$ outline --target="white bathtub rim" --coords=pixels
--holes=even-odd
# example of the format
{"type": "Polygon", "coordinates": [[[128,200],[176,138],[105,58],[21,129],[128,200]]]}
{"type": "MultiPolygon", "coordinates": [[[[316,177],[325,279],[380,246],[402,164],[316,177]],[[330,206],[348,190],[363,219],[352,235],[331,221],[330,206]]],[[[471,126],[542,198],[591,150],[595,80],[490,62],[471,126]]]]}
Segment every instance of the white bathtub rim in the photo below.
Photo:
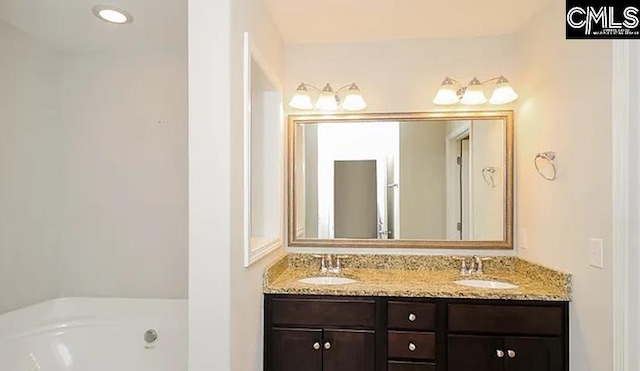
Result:
{"type": "Polygon", "coordinates": [[[157,323],[162,323],[165,328],[169,326],[184,327],[187,319],[184,315],[187,311],[187,299],[142,299],[120,298],[87,298],[69,297],[49,300],[0,315],[0,342],[37,335],[42,333],[59,331],[65,329],[89,326],[126,326],[132,323],[145,323],[152,327],[157,323]],[[166,315],[176,315],[176,321],[172,324],[166,324],[166,315]]]}

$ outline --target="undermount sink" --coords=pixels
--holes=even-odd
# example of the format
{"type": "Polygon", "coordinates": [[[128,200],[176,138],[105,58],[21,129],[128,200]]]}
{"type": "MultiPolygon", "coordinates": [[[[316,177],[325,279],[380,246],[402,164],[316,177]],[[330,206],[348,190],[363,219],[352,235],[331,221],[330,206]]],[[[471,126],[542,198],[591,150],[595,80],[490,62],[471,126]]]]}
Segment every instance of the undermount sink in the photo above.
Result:
{"type": "Polygon", "coordinates": [[[356,282],[356,280],[344,277],[326,277],[315,277],[300,279],[299,282],[308,284],[329,285],[335,285],[348,284],[356,282]]]}
{"type": "Polygon", "coordinates": [[[453,282],[459,285],[479,288],[496,289],[513,289],[519,286],[508,283],[499,281],[487,280],[482,280],[468,279],[466,280],[458,280],[453,282]]]}

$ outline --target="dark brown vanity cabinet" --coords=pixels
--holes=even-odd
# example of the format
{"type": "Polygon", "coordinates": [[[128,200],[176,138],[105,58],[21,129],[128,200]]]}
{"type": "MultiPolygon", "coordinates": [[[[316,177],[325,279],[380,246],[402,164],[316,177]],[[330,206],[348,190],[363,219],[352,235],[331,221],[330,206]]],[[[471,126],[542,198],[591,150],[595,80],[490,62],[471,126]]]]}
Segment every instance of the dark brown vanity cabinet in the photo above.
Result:
{"type": "Polygon", "coordinates": [[[437,327],[436,304],[430,302],[412,301],[406,300],[386,300],[386,309],[387,359],[387,366],[389,371],[436,371],[436,331],[437,327]]]}
{"type": "Polygon", "coordinates": [[[265,370],[296,371],[341,371],[351,370],[376,371],[376,300],[361,298],[326,298],[322,299],[292,296],[267,298],[266,305],[266,315],[265,370]]]}
{"type": "Polygon", "coordinates": [[[559,371],[563,370],[562,344],[559,339],[549,338],[506,337],[492,336],[457,335],[448,335],[448,371],[465,371],[469,370],[482,371],[559,371]]]}
{"type": "Polygon", "coordinates": [[[275,328],[272,334],[272,354],[273,369],[287,371],[311,371],[368,370],[374,370],[375,361],[374,357],[375,341],[374,331],[360,330],[339,330],[299,329],[295,328],[289,329],[283,329],[275,328]]]}
{"type": "Polygon", "coordinates": [[[499,304],[447,304],[447,346],[448,370],[453,371],[475,370],[480,371],[561,371],[567,369],[566,351],[567,321],[566,305],[551,304],[543,305],[520,305],[507,302],[499,304]]]}
{"type": "Polygon", "coordinates": [[[265,295],[265,371],[519,371],[568,371],[568,303],[497,300],[311,296],[293,295],[265,295]]]}

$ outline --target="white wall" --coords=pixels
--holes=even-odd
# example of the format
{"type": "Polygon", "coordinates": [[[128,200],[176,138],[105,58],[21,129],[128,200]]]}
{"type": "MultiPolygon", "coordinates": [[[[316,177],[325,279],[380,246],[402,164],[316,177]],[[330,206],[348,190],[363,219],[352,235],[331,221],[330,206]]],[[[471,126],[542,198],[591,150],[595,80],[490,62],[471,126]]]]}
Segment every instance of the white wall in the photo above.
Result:
{"type": "Polygon", "coordinates": [[[318,211],[319,207],[318,192],[318,175],[319,171],[318,156],[319,152],[318,139],[318,125],[306,125],[303,130],[298,130],[296,139],[298,143],[304,143],[296,146],[296,158],[304,159],[304,161],[296,161],[296,168],[297,200],[299,204],[297,214],[297,232],[302,236],[313,238],[318,238],[318,211]]]}
{"type": "Polygon", "coordinates": [[[528,230],[528,249],[519,251],[520,256],[573,274],[573,301],[571,305],[571,369],[581,371],[612,370],[612,300],[611,243],[612,239],[611,154],[611,80],[612,54],[611,43],[606,41],[565,41],[563,22],[557,21],[564,16],[564,4],[554,3],[522,31],[518,38],[519,56],[517,62],[520,99],[515,122],[517,147],[517,184],[518,226],[528,230]],[[535,154],[547,150],[557,151],[558,179],[552,182],[543,179],[536,172],[532,164],[535,154]],[[604,269],[590,268],[588,258],[589,238],[603,238],[605,248],[604,269]]]}
{"type": "Polygon", "coordinates": [[[60,144],[63,180],[61,221],[62,248],[58,251],[63,296],[93,296],[163,298],[186,298],[188,269],[187,222],[187,72],[186,49],[177,50],[70,54],[65,56],[61,75],[63,82],[61,91],[63,114],[56,127],[64,133],[60,144]]]}
{"type": "Polygon", "coordinates": [[[629,370],[640,370],[640,357],[636,357],[640,352],[640,299],[637,295],[640,291],[640,272],[638,268],[640,264],[640,231],[637,227],[640,223],[640,147],[636,144],[640,143],[640,106],[633,102],[640,102],[640,42],[634,41],[631,45],[631,56],[629,64],[631,73],[630,86],[631,90],[629,100],[630,106],[630,144],[629,148],[631,152],[630,161],[630,181],[629,190],[631,199],[629,205],[630,217],[629,224],[631,237],[630,239],[629,272],[631,279],[628,293],[630,302],[629,315],[630,320],[628,333],[630,338],[629,370]]]}
{"type": "MultiPolygon", "coordinates": [[[[230,261],[231,257],[230,190],[229,178],[230,174],[230,103],[229,92],[231,81],[229,76],[230,56],[231,0],[189,0],[189,152],[189,351],[189,371],[215,370],[226,371],[231,370],[231,308],[229,300],[231,293],[230,261]]],[[[242,251],[242,244],[237,244],[237,249],[242,251]]]]}
{"type": "MultiPolygon", "coordinates": [[[[373,42],[353,42],[318,44],[298,44],[288,45],[285,52],[285,102],[289,102],[298,84],[302,81],[318,86],[328,82],[336,89],[342,85],[353,82],[358,84],[368,105],[367,112],[400,112],[428,110],[470,109],[464,106],[445,107],[433,105],[432,101],[444,77],[449,76],[458,79],[465,85],[474,75],[483,80],[503,74],[517,87],[521,85],[514,77],[515,39],[511,36],[489,37],[450,39],[385,41],[373,42]]],[[[488,105],[475,108],[492,109],[497,107],[488,105]]],[[[500,106],[502,110],[510,106],[500,106]]],[[[287,106],[289,112],[294,111],[287,106]]]]}
{"type": "Polygon", "coordinates": [[[99,53],[80,53],[58,52],[14,29],[0,23],[0,47],[8,52],[1,62],[0,107],[4,118],[0,124],[0,289],[0,313],[54,297],[67,296],[163,298],[187,298],[187,80],[186,49],[176,50],[99,53]]]}
{"type": "Polygon", "coordinates": [[[61,136],[59,124],[58,93],[60,57],[54,50],[6,24],[0,22],[0,49],[2,53],[0,60],[0,291],[0,313],[55,297],[59,294],[58,265],[54,263],[59,245],[60,191],[61,182],[59,149],[61,136]]]}
{"type": "MultiPolygon", "coordinates": [[[[229,242],[215,243],[218,248],[229,248],[231,269],[230,275],[231,303],[230,325],[231,331],[231,368],[217,365],[210,369],[221,370],[262,370],[263,336],[262,274],[267,266],[282,253],[282,249],[259,261],[247,269],[243,268],[243,207],[242,203],[243,163],[242,145],[243,141],[242,125],[243,121],[243,86],[242,82],[243,50],[243,33],[248,30],[255,46],[255,50],[268,74],[275,78],[277,84],[281,84],[283,76],[283,45],[279,34],[261,0],[233,0],[231,5],[230,64],[230,119],[219,121],[214,127],[227,126],[220,131],[227,141],[222,148],[231,151],[218,159],[225,162],[223,169],[229,168],[230,177],[223,176],[216,171],[216,181],[225,183],[223,195],[231,202],[222,208],[210,211],[229,220],[231,233],[229,242]]],[[[216,53],[216,58],[225,58],[225,50],[217,46],[211,51],[216,53]]],[[[224,264],[226,257],[225,251],[216,264],[224,264]]],[[[209,35],[201,41],[212,43],[209,35]]],[[[217,186],[212,190],[223,190],[217,186]]],[[[192,368],[198,371],[206,368],[192,368]]],[[[220,44],[225,46],[225,40],[220,44]]]]}
{"type": "Polygon", "coordinates": [[[282,226],[282,203],[280,197],[273,197],[281,191],[283,186],[280,175],[283,169],[282,156],[283,137],[281,130],[273,130],[282,124],[282,92],[275,87],[253,58],[251,64],[251,180],[251,224],[252,244],[265,243],[281,236],[282,226]]]}
{"type": "Polygon", "coordinates": [[[446,135],[447,125],[443,122],[404,122],[399,125],[400,139],[399,147],[400,155],[399,163],[400,235],[395,238],[408,239],[446,239],[446,135]]]}
{"type": "Polygon", "coordinates": [[[504,237],[504,221],[505,159],[505,122],[498,120],[494,121],[484,120],[473,120],[471,135],[472,167],[472,197],[473,235],[475,239],[484,240],[498,240],[504,237]],[[483,170],[487,167],[495,168],[493,175],[494,187],[490,187],[484,177],[483,170]]]}

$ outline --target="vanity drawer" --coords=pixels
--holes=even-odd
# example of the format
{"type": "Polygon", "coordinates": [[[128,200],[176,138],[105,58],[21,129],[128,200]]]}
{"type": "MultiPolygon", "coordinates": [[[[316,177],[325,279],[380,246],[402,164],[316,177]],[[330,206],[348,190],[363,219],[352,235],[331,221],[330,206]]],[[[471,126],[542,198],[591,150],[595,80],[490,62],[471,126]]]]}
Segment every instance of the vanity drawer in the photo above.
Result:
{"type": "Polygon", "coordinates": [[[454,332],[474,332],[508,334],[555,335],[561,335],[563,331],[563,308],[551,306],[547,307],[541,306],[513,306],[479,305],[449,304],[448,309],[448,330],[454,332]]]}
{"type": "Polygon", "coordinates": [[[429,303],[410,302],[390,301],[388,303],[388,328],[392,329],[415,330],[435,330],[435,312],[436,314],[435,304],[429,303]]]}
{"type": "Polygon", "coordinates": [[[436,367],[434,363],[409,362],[399,361],[389,361],[387,371],[436,371],[436,367]]]}
{"type": "Polygon", "coordinates": [[[319,299],[303,298],[276,298],[271,301],[272,311],[272,321],[273,325],[288,326],[329,327],[336,326],[362,328],[375,328],[375,300],[351,298],[339,299],[329,299],[323,298],[319,299]]]}
{"type": "Polygon", "coordinates": [[[407,359],[430,360],[435,359],[436,341],[435,333],[426,333],[402,331],[388,331],[388,357],[394,359],[407,359]]]}

